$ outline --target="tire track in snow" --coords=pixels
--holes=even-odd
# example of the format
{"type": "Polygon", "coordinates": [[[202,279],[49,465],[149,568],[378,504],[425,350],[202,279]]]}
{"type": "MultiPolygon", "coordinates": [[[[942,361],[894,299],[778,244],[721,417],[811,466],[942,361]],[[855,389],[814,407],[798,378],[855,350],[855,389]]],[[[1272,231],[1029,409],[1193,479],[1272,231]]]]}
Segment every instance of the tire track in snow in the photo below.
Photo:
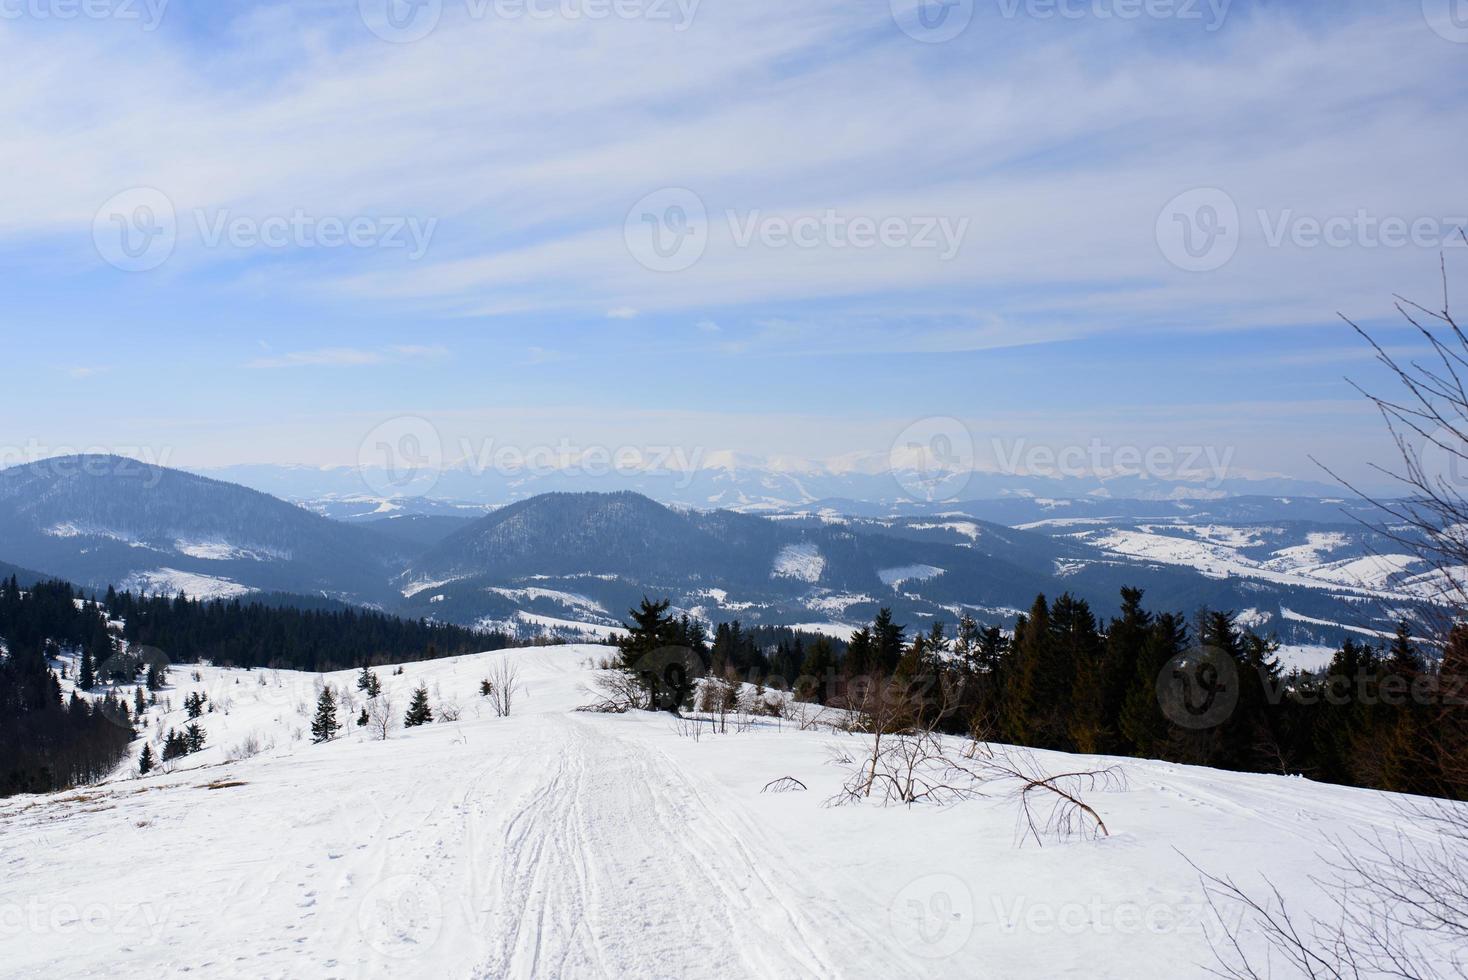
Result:
{"type": "Polygon", "coordinates": [[[840,924],[824,920],[818,930],[803,910],[796,891],[775,881],[773,872],[760,872],[750,846],[720,819],[715,808],[666,757],[592,722],[561,715],[538,718],[536,738],[561,748],[556,766],[522,793],[498,837],[499,848],[484,848],[474,859],[500,863],[494,886],[498,922],[489,930],[500,942],[473,975],[483,978],[546,976],[658,977],[836,976],[842,973],[816,936],[823,930],[868,946],[867,937],[846,937],[840,924]]]}

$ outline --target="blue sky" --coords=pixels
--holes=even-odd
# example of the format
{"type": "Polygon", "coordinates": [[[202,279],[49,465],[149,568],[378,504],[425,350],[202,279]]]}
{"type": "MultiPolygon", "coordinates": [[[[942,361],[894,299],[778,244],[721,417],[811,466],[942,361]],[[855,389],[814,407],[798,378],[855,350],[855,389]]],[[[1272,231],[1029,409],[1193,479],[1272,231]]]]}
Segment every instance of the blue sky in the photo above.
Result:
{"type": "MultiPolygon", "coordinates": [[[[431,418],[450,442],[665,444],[818,458],[884,450],[915,418],[955,416],[980,436],[1052,444],[1210,445],[1230,448],[1240,472],[1317,476],[1311,453],[1354,475],[1390,454],[1378,424],[1342,376],[1382,383],[1337,310],[1378,327],[1393,348],[1411,345],[1391,316],[1392,293],[1438,300],[1438,243],[1464,215],[1468,36],[1429,3],[1184,3],[1129,17],[1127,0],[975,0],[920,22],[911,2],[629,1],[630,18],[570,19],[579,0],[544,0],[533,18],[512,4],[450,0],[398,11],[416,41],[392,34],[378,0],[284,4],[134,0],[102,19],[57,20],[55,0],[13,0],[0,18],[0,138],[8,191],[0,197],[6,453],[142,446],[178,465],[353,462],[365,432],[396,414],[431,418]],[[129,257],[109,235],[142,235],[144,216],[169,230],[165,249],[129,257]],[[1382,221],[1417,229],[1403,245],[1379,243],[1382,221]],[[353,244],[321,244],[349,225],[360,229],[353,244]],[[1316,241],[1315,224],[1335,222],[1336,239],[1316,241]],[[884,239],[853,246],[864,224],[884,239]]],[[[1468,284],[1468,249],[1448,250],[1449,273],[1468,284]]]]}

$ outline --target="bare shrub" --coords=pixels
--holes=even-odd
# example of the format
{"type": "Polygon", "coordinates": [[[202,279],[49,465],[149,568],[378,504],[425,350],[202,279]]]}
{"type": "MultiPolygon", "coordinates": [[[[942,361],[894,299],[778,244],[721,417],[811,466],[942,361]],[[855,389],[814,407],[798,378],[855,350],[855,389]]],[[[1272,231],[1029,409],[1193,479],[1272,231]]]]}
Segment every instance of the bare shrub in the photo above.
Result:
{"type": "Polygon", "coordinates": [[[398,717],[392,698],[384,692],[377,697],[369,700],[367,706],[368,723],[367,728],[375,740],[386,741],[398,717]]]}
{"type": "Polygon", "coordinates": [[[1336,855],[1324,861],[1331,874],[1318,882],[1337,910],[1328,919],[1298,919],[1279,889],[1266,878],[1263,897],[1256,897],[1227,876],[1216,876],[1197,867],[1221,938],[1209,935],[1220,976],[1252,980],[1275,973],[1273,962],[1260,963],[1244,951],[1235,922],[1224,914],[1225,907],[1242,914],[1264,935],[1271,949],[1297,976],[1338,978],[1372,976],[1415,978],[1461,977],[1468,974],[1468,809],[1452,802],[1419,800],[1403,805],[1401,826],[1436,832],[1436,839],[1426,843],[1402,829],[1390,837],[1379,833],[1334,843],[1336,855]]]}
{"type": "Polygon", "coordinates": [[[596,678],[594,694],[598,696],[598,700],[582,706],[576,710],[598,713],[624,713],[630,710],[648,708],[650,704],[649,693],[632,674],[619,670],[608,670],[596,678]]]}
{"type": "Polygon", "coordinates": [[[435,709],[435,717],[440,723],[449,722],[455,722],[459,721],[462,711],[461,707],[457,702],[449,701],[447,702],[441,702],[435,709]]]}
{"type": "Polygon", "coordinates": [[[488,678],[491,688],[488,698],[497,717],[509,717],[520,689],[517,665],[507,657],[500,657],[491,669],[488,678]]]}
{"type": "Polygon", "coordinates": [[[807,791],[807,786],[799,780],[788,776],[771,781],[762,789],[761,793],[783,793],[807,791]]]}
{"type": "Polygon", "coordinates": [[[226,760],[232,762],[242,761],[258,755],[265,747],[257,733],[250,733],[241,743],[226,751],[225,756],[226,760]]]}

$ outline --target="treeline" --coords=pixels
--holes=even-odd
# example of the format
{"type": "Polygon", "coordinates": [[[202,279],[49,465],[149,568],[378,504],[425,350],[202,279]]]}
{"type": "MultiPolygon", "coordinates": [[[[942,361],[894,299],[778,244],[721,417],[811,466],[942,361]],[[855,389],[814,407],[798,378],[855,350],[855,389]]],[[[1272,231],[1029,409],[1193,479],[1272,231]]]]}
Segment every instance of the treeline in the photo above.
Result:
{"type": "Polygon", "coordinates": [[[484,632],[423,620],[406,620],[366,609],[306,609],[233,599],[201,601],[180,597],[140,596],[108,590],[104,605],[114,619],[123,620],[122,636],[132,647],[151,647],[162,651],[172,663],[206,661],[222,666],[326,672],[372,664],[422,661],[519,645],[515,637],[501,632],[484,632]]]}
{"type": "Polygon", "coordinates": [[[112,771],[126,756],[134,734],[129,706],[109,689],[106,696],[92,700],[74,693],[64,701],[58,673],[52,666],[61,658],[62,646],[81,651],[81,664],[91,676],[75,678],[86,689],[96,685],[94,664],[106,664],[108,670],[121,669],[103,611],[62,582],[43,583],[23,594],[14,576],[0,584],[0,638],[4,638],[6,653],[0,660],[0,797],[22,792],[44,792],[94,781],[112,771]]]}
{"type": "MultiPolygon", "coordinates": [[[[262,667],[324,672],[377,663],[419,661],[517,645],[515,637],[348,608],[302,609],[268,603],[139,596],[110,589],[100,601],[61,581],[45,582],[23,591],[14,575],[0,584],[0,796],[45,791],[89,783],[110,774],[126,757],[134,735],[135,713],[144,711],[143,688],[156,691],[166,683],[167,664],[207,661],[223,666],[262,667]],[[61,679],[71,680],[76,691],[63,700],[61,679]],[[129,709],[129,694],[136,696],[136,708],[129,709]],[[73,656],[71,666],[62,661],[63,653],[73,656]]],[[[196,733],[187,750],[195,751],[202,742],[196,733]]]]}
{"type": "Polygon", "coordinates": [[[1468,797],[1468,626],[1452,629],[1441,656],[1429,664],[1404,623],[1391,643],[1380,648],[1348,640],[1324,671],[1284,670],[1275,657],[1279,643],[1238,626],[1230,613],[1204,610],[1195,616],[1147,611],[1141,590],[1123,589],[1120,616],[1100,623],[1086,602],[1067,593],[1051,601],[1041,595],[1010,634],[964,616],[952,634],[941,622],[913,634],[884,609],[846,644],[794,635],[763,647],[736,623],[717,626],[712,643],[704,643],[704,633],[666,615],[667,603],[643,603],[621,645],[623,666],[638,675],[642,663],[655,663],[656,672],[640,671],[660,707],[687,707],[692,687],[676,688],[683,671],[791,690],[797,699],[862,713],[876,726],[892,731],[919,724],[948,732],[1043,749],[1152,758],[1243,771],[1304,775],[1322,781],[1455,798],[1468,797]],[[691,648],[686,664],[659,651],[672,645],[691,648]]]}

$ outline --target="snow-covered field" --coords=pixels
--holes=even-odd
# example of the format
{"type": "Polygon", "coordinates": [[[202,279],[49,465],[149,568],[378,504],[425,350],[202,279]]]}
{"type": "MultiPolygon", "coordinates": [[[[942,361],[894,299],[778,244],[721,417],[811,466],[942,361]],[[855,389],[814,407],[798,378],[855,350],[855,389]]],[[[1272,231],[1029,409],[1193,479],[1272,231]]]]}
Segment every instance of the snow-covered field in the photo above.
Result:
{"type": "MultiPolygon", "coordinates": [[[[858,736],[798,729],[774,719],[739,734],[689,736],[668,715],[576,713],[605,648],[573,645],[487,654],[377,670],[400,715],[414,686],[426,684],[436,711],[457,706],[460,719],[371,739],[344,708],[345,735],[323,746],[310,743],[309,722],[321,681],[355,693],[355,673],[308,674],[173,667],[167,699],[177,709],[190,689],[206,690],[216,709],[202,716],[211,747],[164,774],[120,777],[81,791],[0,801],[0,968],[5,977],[627,977],[1199,977],[1211,963],[1203,889],[1187,859],[1253,888],[1266,872],[1300,911],[1328,912],[1328,899],[1312,884],[1330,835],[1397,831],[1403,823],[1394,798],[1376,792],[1143,761],[1036,756],[1055,771],[1119,763],[1126,786],[1088,796],[1112,831],[1105,839],[1021,843],[1014,802],[1001,793],[950,807],[826,806],[846,774],[829,760],[842,747],[858,752],[858,736]],[[518,666],[522,688],[510,718],[497,718],[477,688],[502,658],[518,666]],[[791,775],[809,791],[764,794],[765,784],[791,775]],[[253,737],[259,754],[229,761],[253,737]]],[[[163,727],[182,727],[185,713],[173,710],[163,727]]]]}

